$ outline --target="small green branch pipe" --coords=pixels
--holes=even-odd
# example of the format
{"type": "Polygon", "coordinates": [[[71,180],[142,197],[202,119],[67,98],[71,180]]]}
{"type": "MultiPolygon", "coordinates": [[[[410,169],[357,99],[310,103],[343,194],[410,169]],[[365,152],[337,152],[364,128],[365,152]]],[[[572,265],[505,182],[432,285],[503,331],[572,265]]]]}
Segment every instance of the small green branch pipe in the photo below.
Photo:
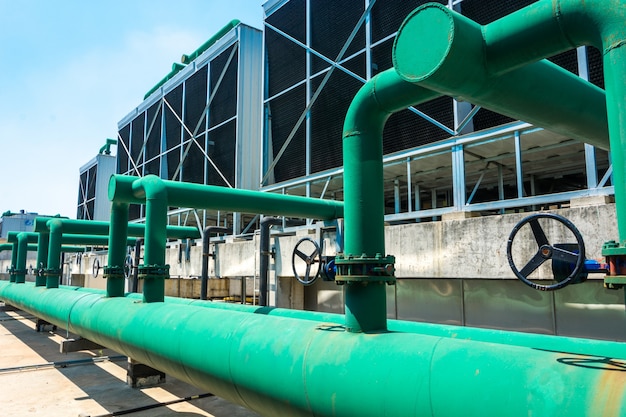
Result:
{"type": "Polygon", "coordinates": [[[486,65],[486,51],[482,26],[462,15],[437,3],[430,3],[418,8],[409,15],[400,28],[394,44],[393,55],[394,67],[402,78],[445,95],[452,96],[591,144],[607,150],[609,146],[609,138],[605,94],[603,90],[560,67],[546,60],[534,62],[503,74],[493,75],[486,65]]]}
{"type": "MultiPolygon", "coordinates": [[[[109,233],[109,241],[108,268],[117,267],[123,267],[127,251],[124,243],[128,234],[129,205],[125,203],[112,202],[111,209],[111,217],[109,233]]],[[[109,276],[107,279],[107,297],[120,297],[124,296],[125,284],[124,279],[120,276],[109,276]]]]}
{"type": "Polygon", "coordinates": [[[400,416],[475,417],[489,415],[551,417],[556,415],[620,417],[626,414],[626,378],[622,362],[609,358],[574,354],[569,348],[554,352],[537,343],[532,348],[399,332],[382,334],[348,333],[335,324],[166,303],[138,303],[127,297],[107,298],[97,294],[65,289],[50,291],[3,282],[0,286],[0,299],[88,339],[113,349],[134,359],[265,416],[400,416]]]}
{"type": "Polygon", "coordinates": [[[100,154],[110,155],[111,154],[110,147],[113,145],[117,145],[117,143],[118,143],[116,139],[107,138],[106,141],[105,145],[100,148],[99,153],[100,154]]]}
{"type": "MultiPolygon", "coordinates": [[[[164,298],[164,280],[169,273],[165,260],[167,210],[169,206],[225,210],[237,212],[259,213],[307,218],[330,219],[343,217],[343,203],[341,202],[236,189],[163,180],[151,174],[141,178],[113,174],[109,183],[109,199],[113,202],[111,218],[112,229],[120,222],[127,218],[128,203],[146,204],[146,229],[144,245],[144,263],[139,272],[144,280],[143,293],[145,302],[162,302],[164,298]]],[[[112,231],[110,247],[116,249],[122,240],[124,235],[121,229],[114,239],[112,231]]]]}
{"type": "Polygon", "coordinates": [[[43,272],[47,267],[47,263],[49,243],[49,233],[39,233],[37,255],[36,266],[37,264],[37,273],[35,279],[35,285],[39,287],[46,285],[46,278],[43,272]]]}

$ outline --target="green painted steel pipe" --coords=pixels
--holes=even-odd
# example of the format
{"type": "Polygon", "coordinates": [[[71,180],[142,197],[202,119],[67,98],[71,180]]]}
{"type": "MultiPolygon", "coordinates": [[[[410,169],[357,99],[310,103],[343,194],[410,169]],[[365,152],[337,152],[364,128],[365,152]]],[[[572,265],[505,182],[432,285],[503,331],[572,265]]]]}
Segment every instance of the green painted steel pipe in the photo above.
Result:
{"type": "Polygon", "coordinates": [[[116,145],[118,144],[117,139],[107,138],[106,141],[105,145],[104,145],[100,148],[99,153],[100,154],[110,155],[111,153],[110,149],[112,145],[116,145]]]}
{"type": "Polygon", "coordinates": [[[623,416],[626,412],[626,375],[623,362],[609,358],[575,354],[575,348],[555,352],[537,343],[532,348],[399,332],[381,334],[349,333],[334,323],[326,324],[314,321],[164,303],[138,303],[126,297],[107,298],[97,294],[61,289],[53,291],[0,282],[0,298],[43,319],[126,355],[138,361],[267,416],[337,416],[341,415],[378,416],[404,416],[473,417],[489,415],[526,416],[623,416]]]}
{"type": "MultiPolygon", "coordinates": [[[[564,110],[575,112],[566,122],[570,129],[580,129],[582,125],[594,126],[598,123],[587,124],[590,117],[599,119],[601,112],[606,112],[609,142],[613,165],[613,176],[620,243],[626,243],[626,196],[626,159],[624,152],[626,141],[626,104],[623,99],[626,91],[623,75],[626,70],[626,50],[623,46],[626,42],[626,2],[622,0],[541,0],[485,26],[479,27],[482,46],[478,58],[480,67],[471,66],[475,72],[482,67],[490,79],[501,75],[505,79],[518,71],[527,71],[535,66],[534,62],[580,46],[593,45],[603,53],[605,88],[605,102],[602,106],[581,96],[574,101],[562,98],[567,96],[550,94],[550,89],[543,90],[544,98],[528,105],[528,110],[540,113],[544,107],[543,101],[554,101],[553,96],[558,99],[551,111],[545,113],[548,119],[564,110]],[[596,109],[588,108],[592,102],[596,109]]],[[[394,47],[394,63],[403,77],[424,83],[439,82],[441,70],[449,69],[456,59],[465,55],[461,50],[470,43],[471,48],[476,49],[476,24],[449,10],[443,10],[433,5],[427,5],[414,11],[402,26],[394,47]],[[433,18],[439,19],[441,25],[436,27],[437,39],[430,38],[418,48],[416,36],[433,27],[433,18]],[[415,58],[422,50],[428,53],[425,64],[417,63],[415,58]],[[442,59],[436,63],[437,54],[442,59]],[[432,74],[427,74],[430,65],[432,74]]],[[[547,119],[547,125],[524,116],[524,119],[551,130],[559,131],[561,126],[547,119]]],[[[596,141],[594,132],[588,132],[579,138],[583,141],[606,148],[596,141]]],[[[465,73],[469,64],[464,59],[461,73],[465,73]]]]}
{"type": "Polygon", "coordinates": [[[172,65],[171,71],[164,77],[144,95],[144,100],[146,99],[156,91],[163,85],[172,78],[186,66],[185,64],[174,62],[172,65]]]}
{"type": "MultiPolygon", "coordinates": [[[[128,234],[129,204],[112,202],[111,207],[111,217],[109,233],[109,242],[108,267],[118,267],[124,264],[127,251],[123,243],[128,234]]],[[[125,285],[124,279],[118,276],[112,276],[107,278],[107,297],[120,297],[124,295],[125,285]]]]}
{"type": "MultiPolygon", "coordinates": [[[[109,199],[113,202],[112,219],[112,230],[118,222],[122,222],[128,217],[120,212],[126,210],[129,203],[146,204],[146,231],[144,243],[144,264],[139,271],[144,280],[143,293],[145,302],[161,302],[164,298],[164,280],[168,275],[165,259],[167,212],[168,206],[226,210],[236,212],[258,213],[306,218],[331,219],[343,217],[343,206],[342,202],[276,194],[254,191],[162,180],[158,176],[150,175],[141,178],[113,174],[109,183],[109,199]]],[[[110,247],[116,250],[122,239],[123,231],[115,232],[118,240],[111,240],[110,247]]]]}
{"type": "Polygon", "coordinates": [[[532,62],[502,74],[493,75],[488,66],[482,26],[462,15],[437,3],[430,3],[418,8],[409,15],[400,28],[394,44],[393,55],[394,67],[403,79],[441,93],[474,103],[498,112],[594,145],[605,149],[609,148],[609,140],[605,92],[601,89],[547,60],[532,62]]]}
{"type": "Polygon", "coordinates": [[[181,60],[182,64],[188,64],[190,63],[208,49],[220,39],[238,25],[240,24],[240,20],[234,19],[229,22],[198,48],[195,51],[188,55],[186,54],[182,55],[181,60]]]}

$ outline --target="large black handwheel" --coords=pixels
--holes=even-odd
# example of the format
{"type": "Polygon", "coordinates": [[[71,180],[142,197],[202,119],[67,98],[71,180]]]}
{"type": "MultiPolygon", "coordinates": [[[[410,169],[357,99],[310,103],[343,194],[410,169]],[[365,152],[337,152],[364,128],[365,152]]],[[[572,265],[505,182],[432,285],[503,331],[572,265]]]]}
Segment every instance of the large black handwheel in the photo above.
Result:
{"type": "Polygon", "coordinates": [[[299,240],[293,251],[292,258],[292,266],[295,278],[302,284],[307,286],[313,284],[319,275],[321,266],[321,251],[319,245],[311,238],[306,237],[299,240]],[[303,261],[306,266],[306,271],[304,275],[300,276],[297,271],[298,267],[297,262],[301,266],[303,261]],[[315,263],[318,266],[315,268],[315,263]]]}
{"type": "Polygon", "coordinates": [[[95,278],[97,278],[99,274],[100,269],[101,269],[99,260],[100,259],[96,258],[93,263],[92,266],[92,276],[95,278]]]}
{"type": "Polygon", "coordinates": [[[538,213],[525,218],[514,227],[508,239],[507,246],[507,256],[510,267],[517,278],[532,288],[543,291],[551,291],[560,289],[578,280],[579,276],[584,273],[585,249],[582,236],[576,227],[567,219],[559,215],[548,213],[538,213]],[[538,248],[537,253],[519,270],[514,262],[512,252],[513,242],[518,232],[526,225],[530,227],[538,248]],[[548,260],[570,265],[571,272],[566,276],[555,276],[556,283],[549,285],[542,285],[530,280],[529,276],[548,260]],[[555,244],[550,243],[538,219],[545,219],[560,222],[575,236],[576,243],[571,245],[555,244]]]}

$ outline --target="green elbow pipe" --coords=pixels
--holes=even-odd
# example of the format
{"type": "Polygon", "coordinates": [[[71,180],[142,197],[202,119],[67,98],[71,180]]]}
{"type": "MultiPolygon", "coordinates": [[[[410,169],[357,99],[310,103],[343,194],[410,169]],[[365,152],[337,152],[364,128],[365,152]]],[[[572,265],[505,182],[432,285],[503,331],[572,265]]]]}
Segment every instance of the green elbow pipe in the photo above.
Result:
{"type": "Polygon", "coordinates": [[[110,152],[110,147],[113,145],[117,145],[117,140],[115,139],[108,138],[104,146],[100,148],[99,153],[100,154],[110,155],[111,151],[110,152]]]}
{"type": "MultiPolygon", "coordinates": [[[[163,180],[151,174],[141,178],[119,175],[113,175],[109,183],[109,199],[113,202],[112,223],[116,224],[125,218],[118,210],[127,210],[128,204],[135,203],[146,204],[146,230],[144,248],[144,262],[139,271],[144,280],[144,302],[162,302],[164,298],[164,280],[169,273],[165,260],[167,210],[169,206],[227,210],[237,212],[259,213],[297,217],[329,219],[337,218],[343,216],[343,203],[339,202],[294,196],[288,196],[256,191],[243,190],[163,180]],[[120,216],[120,220],[116,220],[113,216],[120,216]]],[[[111,247],[115,247],[120,244],[112,240],[111,247]]],[[[119,232],[117,239],[122,239],[123,233],[119,232]]]]}
{"type": "Polygon", "coordinates": [[[349,333],[341,330],[341,326],[313,321],[163,303],[138,303],[126,297],[106,298],[96,294],[64,289],[50,291],[0,282],[0,299],[88,339],[113,349],[147,365],[267,416],[283,415],[296,416],[394,416],[481,417],[486,414],[514,416],[623,416],[626,411],[626,375],[617,361],[575,354],[565,345],[563,351],[552,351],[539,344],[528,347],[496,344],[402,332],[381,334],[349,333]],[[206,323],[220,323],[214,327],[206,323]],[[281,378],[267,378],[276,374],[281,378]]]}
{"type": "Polygon", "coordinates": [[[486,63],[486,48],[483,36],[483,27],[470,19],[439,4],[429,3],[413,11],[402,24],[394,44],[393,55],[394,67],[403,79],[450,96],[474,103],[498,112],[594,145],[604,149],[609,148],[609,139],[605,93],[601,89],[546,60],[535,62],[499,75],[493,75],[486,63]]]}

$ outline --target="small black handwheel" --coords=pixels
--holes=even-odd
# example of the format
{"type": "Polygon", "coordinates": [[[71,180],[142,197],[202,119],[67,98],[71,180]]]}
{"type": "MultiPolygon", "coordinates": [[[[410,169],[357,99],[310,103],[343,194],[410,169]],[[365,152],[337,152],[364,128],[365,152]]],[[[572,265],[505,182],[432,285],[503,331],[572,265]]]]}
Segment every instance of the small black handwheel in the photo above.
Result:
{"type": "Polygon", "coordinates": [[[507,246],[507,256],[510,267],[517,278],[532,288],[543,291],[551,291],[560,289],[578,280],[579,275],[584,274],[585,248],[582,236],[572,222],[561,216],[549,213],[538,213],[527,217],[518,223],[513,229],[508,239],[507,246]],[[537,251],[527,263],[519,270],[515,264],[512,252],[513,242],[518,232],[527,224],[530,228],[538,247],[537,251]],[[552,260],[554,273],[554,263],[567,264],[571,272],[566,276],[555,276],[556,284],[542,285],[529,280],[529,276],[548,260],[552,260]],[[551,245],[540,223],[539,219],[553,220],[562,223],[575,237],[576,243],[571,245],[557,244],[551,245]]]}
{"type": "Polygon", "coordinates": [[[292,266],[295,278],[301,283],[306,286],[313,284],[319,275],[322,261],[320,246],[311,238],[306,237],[299,240],[293,251],[292,258],[292,266]],[[297,273],[298,266],[302,266],[302,261],[306,266],[306,271],[303,277],[297,273]],[[318,266],[315,268],[315,263],[318,266]],[[297,261],[299,265],[296,264],[297,261]]]}
{"type": "Polygon", "coordinates": [[[123,270],[124,268],[124,275],[126,279],[130,278],[132,274],[134,266],[133,264],[133,260],[132,256],[129,254],[125,258],[123,270]]]}
{"type": "Polygon", "coordinates": [[[100,269],[101,269],[99,260],[100,259],[96,258],[93,263],[92,266],[92,276],[95,278],[97,278],[99,274],[100,269]]]}

